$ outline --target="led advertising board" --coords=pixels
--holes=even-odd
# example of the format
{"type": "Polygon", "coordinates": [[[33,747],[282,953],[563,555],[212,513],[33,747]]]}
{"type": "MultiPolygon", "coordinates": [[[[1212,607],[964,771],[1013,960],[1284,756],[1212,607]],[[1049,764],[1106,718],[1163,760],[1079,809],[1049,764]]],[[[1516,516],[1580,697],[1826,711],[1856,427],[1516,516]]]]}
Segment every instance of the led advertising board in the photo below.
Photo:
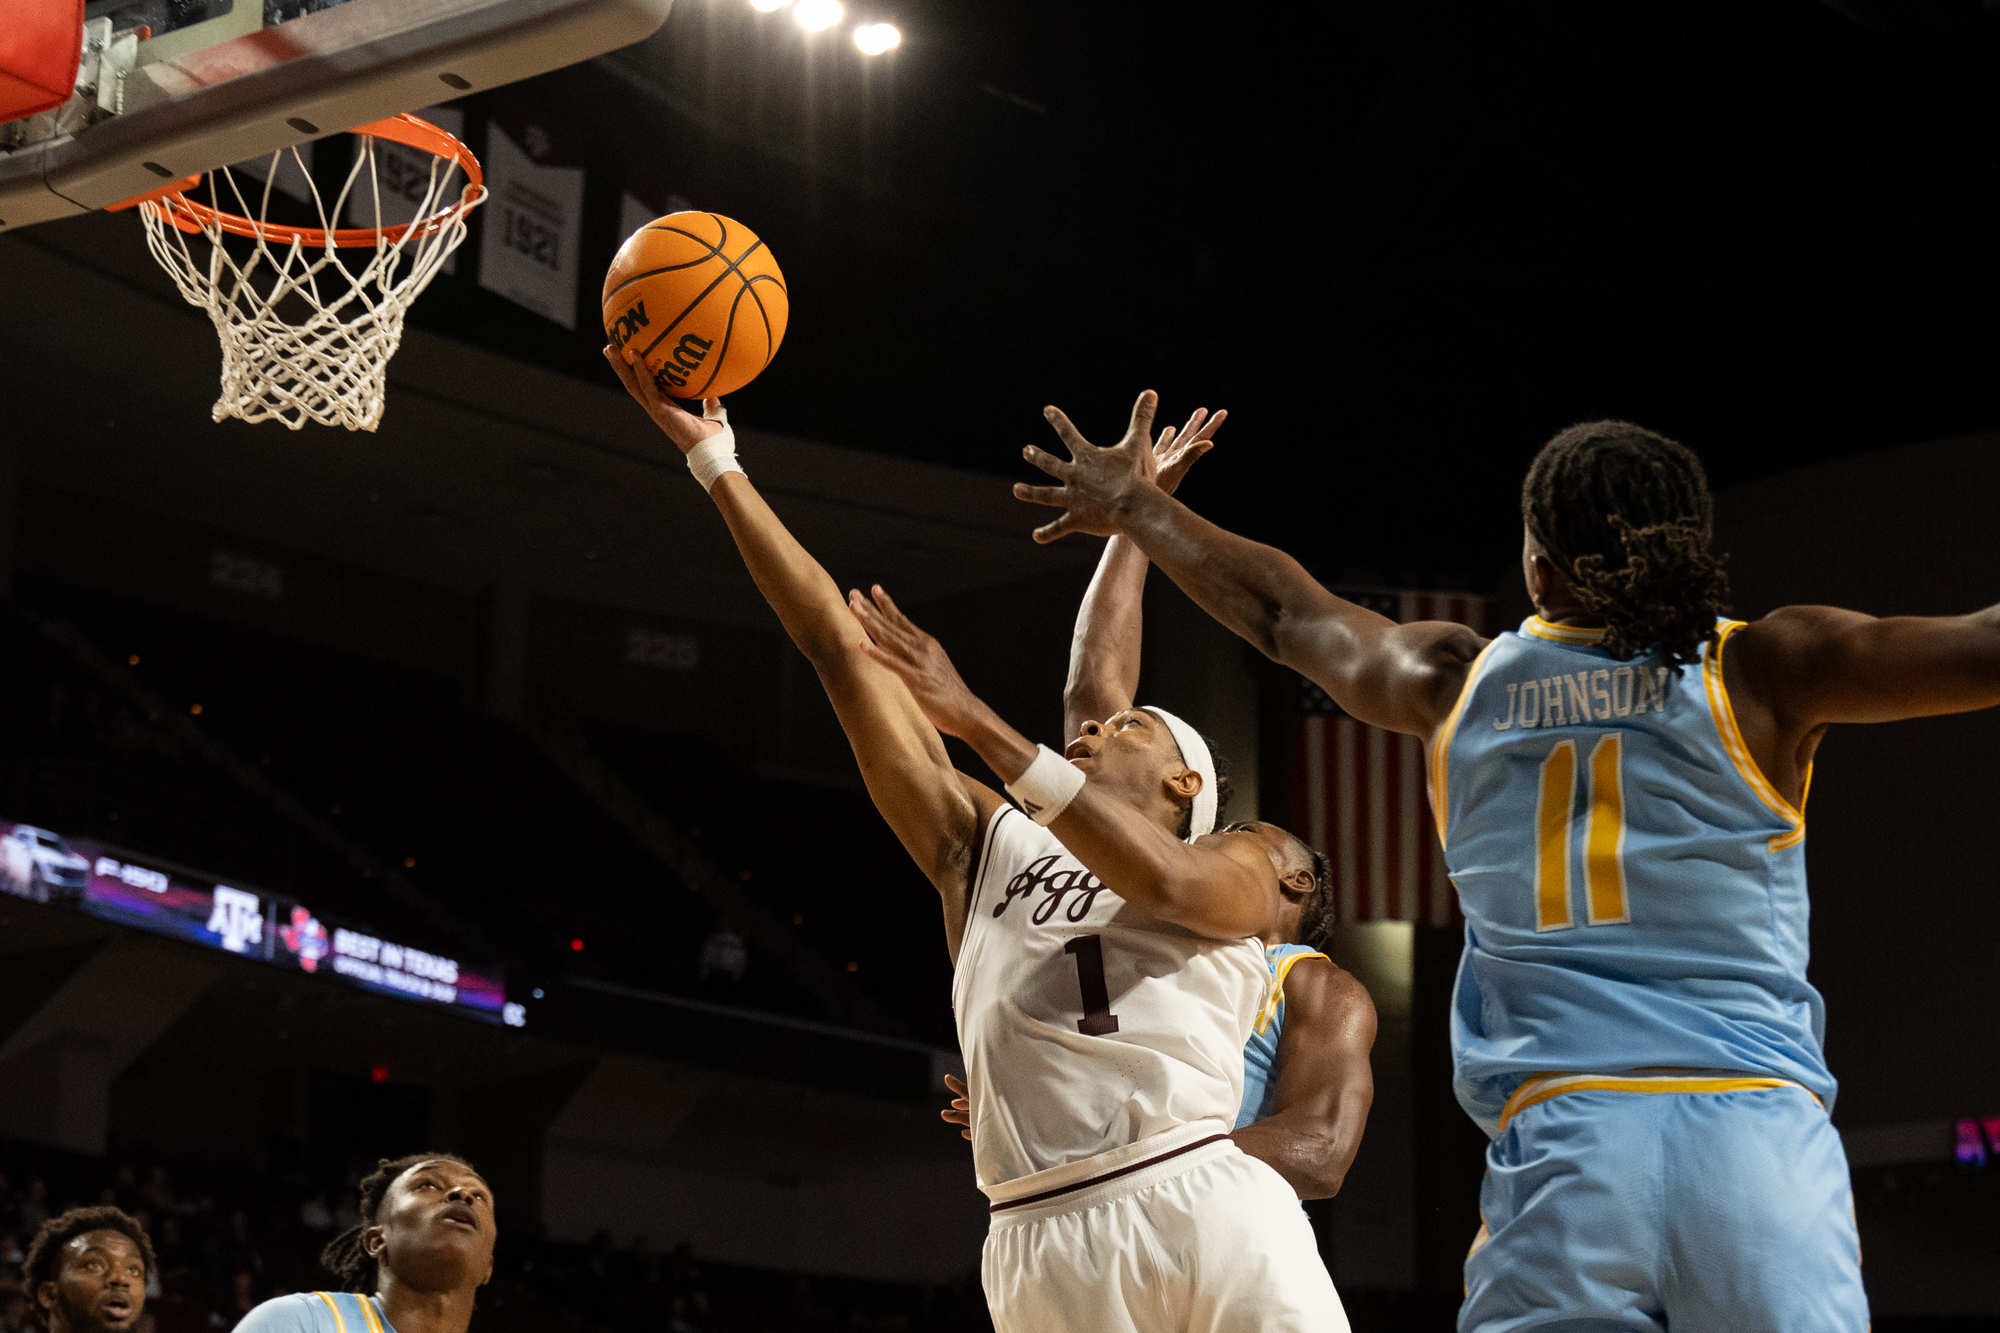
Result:
{"type": "Polygon", "coordinates": [[[65,904],[102,919],[335,980],[381,994],[439,1007],[484,1022],[523,1026],[524,1008],[506,1001],[503,969],[497,966],[474,967],[356,929],[323,923],[302,903],[247,886],[216,882],[215,878],[86,839],[73,839],[32,825],[0,823],[0,891],[40,902],[65,904]]]}

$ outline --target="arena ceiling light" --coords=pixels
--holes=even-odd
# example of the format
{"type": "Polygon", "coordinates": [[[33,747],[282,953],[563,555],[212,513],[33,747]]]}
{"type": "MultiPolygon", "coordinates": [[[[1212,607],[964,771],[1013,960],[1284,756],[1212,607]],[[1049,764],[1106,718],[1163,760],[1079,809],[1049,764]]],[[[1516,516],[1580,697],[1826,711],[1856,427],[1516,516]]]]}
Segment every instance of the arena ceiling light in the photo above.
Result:
{"type": "Polygon", "coordinates": [[[844,8],[839,0],[798,0],[794,10],[794,17],[799,26],[809,32],[817,32],[825,30],[840,22],[844,15],[844,8]]]}
{"type": "Polygon", "coordinates": [[[768,13],[782,9],[792,4],[794,0],[750,0],[751,7],[759,12],[768,13]]]}
{"type": "Polygon", "coordinates": [[[855,46],[866,55],[879,55],[894,49],[901,44],[902,36],[897,28],[887,23],[876,23],[858,27],[853,34],[855,46]]]}

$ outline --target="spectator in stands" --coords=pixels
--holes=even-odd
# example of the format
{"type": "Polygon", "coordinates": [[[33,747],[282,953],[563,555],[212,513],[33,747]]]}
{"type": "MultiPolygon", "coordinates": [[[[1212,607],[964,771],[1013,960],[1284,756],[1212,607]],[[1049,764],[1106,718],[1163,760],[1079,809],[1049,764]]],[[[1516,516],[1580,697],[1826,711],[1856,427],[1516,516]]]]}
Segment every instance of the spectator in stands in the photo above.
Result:
{"type": "Polygon", "coordinates": [[[175,1200],[169,1175],[164,1167],[156,1165],[148,1172],[145,1185],[140,1192],[142,1201],[159,1217],[163,1219],[174,1209],[175,1200]]]}
{"type": "Polygon", "coordinates": [[[328,1205],[326,1190],[315,1191],[301,1206],[299,1216],[301,1227],[310,1233],[321,1233],[335,1230],[335,1217],[328,1205]]]}
{"type": "Polygon", "coordinates": [[[182,1242],[183,1224],[181,1217],[170,1211],[159,1220],[156,1257],[159,1273],[164,1281],[177,1281],[187,1276],[190,1270],[189,1260],[182,1242]]]}
{"type": "Polygon", "coordinates": [[[115,1207],[74,1208],[41,1225],[30,1246],[24,1264],[25,1284],[44,1313],[50,1333],[126,1333],[138,1324],[144,1311],[146,1282],[156,1263],[148,1235],[130,1215],[115,1207]]]}
{"type": "Polygon", "coordinates": [[[477,1292],[493,1275],[497,1231],[491,1190],[469,1163],[449,1154],[423,1154],[386,1161],[360,1183],[360,1224],[336,1236],[322,1254],[321,1265],[341,1278],[344,1291],[284,1295],[257,1306],[238,1327],[238,1333],[356,1333],[392,1328],[398,1333],[467,1333],[477,1292]]]}
{"type": "Polygon", "coordinates": [[[340,1202],[333,1211],[334,1229],[345,1232],[361,1224],[361,1215],[359,1197],[352,1189],[343,1194],[340,1202]]]}
{"type": "Polygon", "coordinates": [[[47,1186],[41,1178],[37,1177],[31,1179],[25,1196],[19,1206],[19,1224],[23,1234],[34,1235],[48,1219],[47,1186]]]}

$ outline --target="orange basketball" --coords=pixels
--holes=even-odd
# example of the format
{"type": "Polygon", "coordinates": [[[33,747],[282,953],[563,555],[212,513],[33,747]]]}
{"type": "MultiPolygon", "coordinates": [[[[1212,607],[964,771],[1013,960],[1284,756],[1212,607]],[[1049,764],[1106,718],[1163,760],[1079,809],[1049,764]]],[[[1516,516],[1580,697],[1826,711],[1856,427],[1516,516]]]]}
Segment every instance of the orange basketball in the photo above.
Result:
{"type": "Polygon", "coordinates": [[[637,230],[621,247],[607,273],[602,298],[604,328],[616,348],[632,347],[653,373],[656,385],[668,396],[685,399],[717,397],[736,391],[761,372],[778,350],[788,322],[789,302],[784,278],[768,248],[752,231],[732,219],[698,210],[665,215],[637,230]]]}

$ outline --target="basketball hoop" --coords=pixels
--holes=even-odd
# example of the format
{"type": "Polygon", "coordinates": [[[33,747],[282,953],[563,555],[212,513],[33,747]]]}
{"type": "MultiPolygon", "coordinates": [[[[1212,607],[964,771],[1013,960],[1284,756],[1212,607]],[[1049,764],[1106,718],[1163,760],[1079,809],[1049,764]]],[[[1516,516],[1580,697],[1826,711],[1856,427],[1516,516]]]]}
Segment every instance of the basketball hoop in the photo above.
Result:
{"type": "Polygon", "coordinates": [[[207,204],[192,197],[199,175],[116,206],[139,206],[151,250],[189,303],[205,310],[218,331],[223,355],[221,390],[212,418],[277,419],[296,431],[307,421],[374,431],[382,418],[387,363],[400,345],[406,311],[466,236],[466,217],[486,196],[480,164],[457,138],[407,113],[358,127],[355,162],[339,195],[328,208],[294,149],[272,154],[254,212],[227,167],[208,173],[207,204]],[[287,151],[304,178],[320,227],[293,227],[268,221],[273,187],[287,151]],[[407,191],[385,193],[377,176],[376,140],[388,140],[432,155],[427,183],[418,173],[407,191]],[[355,214],[374,218],[374,225],[340,228],[335,225],[352,196],[355,214]],[[413,221],[385,224],[384,203],[397,213],[415,207],[413,221]],[[358,266],[343,261],[339,251],[373,250],[358,266]],[[250,247],[224,242],[225,235],[250,240],[250,247]],[[190,243],[195,236],[208,241],[205,255],[190,243]],[[237,212],[222,207],[231,196],[237,212]],[[462,190],[451,187],[462,172],[462,190]]]}

